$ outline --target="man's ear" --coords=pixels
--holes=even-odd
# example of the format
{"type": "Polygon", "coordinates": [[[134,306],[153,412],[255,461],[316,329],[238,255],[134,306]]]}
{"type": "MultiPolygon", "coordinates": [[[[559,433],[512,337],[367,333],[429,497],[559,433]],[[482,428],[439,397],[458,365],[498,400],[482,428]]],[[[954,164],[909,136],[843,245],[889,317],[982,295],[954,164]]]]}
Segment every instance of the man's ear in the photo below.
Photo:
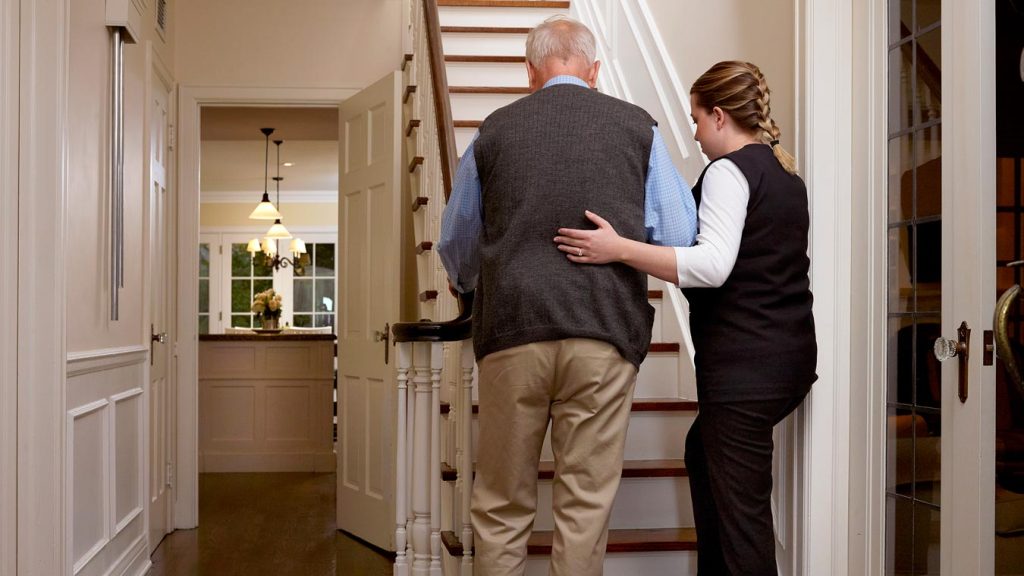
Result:
{"type": "Polygon", "coordinates": [[[539,89],[535,84],[538,73],[529,60],[526,61],[526,66],[528,77],[528,84],[531,89],[531,91],[535,91],[539,89]]]}
{"type": "Polygon", "coordinates": [[[595,60],[588,73],[587,82],[591,89],[596,89],[601,61],[595,60]]]}

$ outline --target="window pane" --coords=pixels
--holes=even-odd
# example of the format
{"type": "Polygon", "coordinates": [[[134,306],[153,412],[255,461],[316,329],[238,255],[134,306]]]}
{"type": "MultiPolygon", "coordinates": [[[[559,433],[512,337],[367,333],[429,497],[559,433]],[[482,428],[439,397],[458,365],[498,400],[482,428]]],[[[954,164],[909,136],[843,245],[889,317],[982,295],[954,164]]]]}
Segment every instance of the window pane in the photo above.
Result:
{"type": "Polygon", "coordinates": [[[916,58],[917,100],[919,108],[917,120],[920,123],[941,118],[941,29],[936,29],[916,39],[916,58]]]}
{"type": "Polygon", "coordinates": [[[200,315],[199,318],[198,334],[209,334],[209,320],[210,320],[208,315],[200,315]]]}
{"type": "Polygon", "coordinates": [[[232,315],[231,320],[231,326],[234,327],[252,328],[252,314],[246,314],[244,315],[232,315]]]}
{"type": "Polygon", "coordinates": [[[911,410],[889,407],[888,412],[887,440],[886,453],[886,488],[888,492],[908,496],[913,496],[914,448],[914,437],[916,425],[924,423],[916,420],[911,410]]]}
{"type": "Polygon", "coordinates": [[[913,402],[913,371],[911,361],[913,354],[914,323],[910,317],[890,318],[889,325],[887,360],[888,365],[887,382],[887,401],[908,404],[913,402]]]}
{"type": "MultiPolygon", "coordinates": [[[[253,295],[267,290],[273,287],[273,279],[253,279],[253,295]]],[[[252,297],[250,297],[250,306],[251,308],[252,297]]]]}
{"type": "Polygon", "coordinates": [[[888,92],[889,104],[889,131],[891,135],[909,127],[912,115],[911,80],[910,72],[912,43],[906,43],[890,50],[889,57],[889,88],[888,92]]]}
{"type": "Polygon", "coordinates": [[[206,243],[201,243],[199,252],[200,256],[199,261],[199,277],[210,277],[210,244],[206,243]]]}
{"type": "Polygon", "coordinates": [[[913,6],[911,0],[889,0],[889,39],[890,43],[897,41],[901,38],[908,36],[913,28],[913,6]]]}
{"type": "Polygon", "coordinates": [[[942,0],[916,0],[916,7],[917,29],[923,29],[937,22],[941,19],[941,8],[942,0]]]}
{"type": "MultiPolygon", "coordinates": [[[[917,327],[917,345],[916,382],[914,403],[919,406],[937,408],[941,407],[941,368],[939,362],[934,355],[933,349],[935,340],[941,336],[941,324],[940,317],[925,317],[918,320],[917,327]]],[[[938,434],[939,430],[935,428],[934,433],[938,434]]]]}
{"type": "Polygon", "coordinates": [[[315,289],[315,310],[319,312],[334,312],[334,279],[317,279],[315,289]]]}
{"type": "Polygon", "coordinates": [[[889,276],[888,280],[889,292],[889,312],[892,313],[912,311],[913,303],[913,288],[911,274],[910,247],[910,226],[900,226],[895,228],[891,228],[888,233],[888,256],[889,276]]]}
{"type": "Polygon", "coordinates": [[[293,281],[293,311],[298,312],[313,312],[313,280],[309,279],[297,279],[293,281]]]}
{"type": "Polygon", "coordinates": [[[927,505],[914,502],[914,574],[921,576],[937,576],[941,573],[939,567],[940,561],[940,511],[927,505]]]}
{"type": "Polygon", "coordinates": [[[297,314],[293,316],[294,326],[299,327],[312,327],[313,322],[312,319],[312,315],[308,314],[297,314]]]}
{"type": "Polygon", "coordinates": [[[918,412],[918,418],[923,424],[918,427],[915,443],[914,473],[915,485],[915,499],[938,505],[940,501],[941,457],[941,415],[927,412],[918,412]]]}
{"type": "Polygon", "coordinates": [[[913,278],[916,290],[916,311],[937,313],[941,313],[941,284],[942,260],[941,256],[942,226],[941,220],[921,223],[915,226],[915,236],[913,245],[915,261],[913,278]]]}
{"type": "Polygon", "coordinates": [[[334,244],[328,243],[320,243],[315,245],[314,259],[315,265],[315,275],[333,277],[335,274],[335,248],[334,244]]]}
{"type": "Polygon", "coordinates": [[[232,286],[231,298],[232,302],[231,310],[233,313],[242,312],[250,312],[252,300],[252,281],[247,279],[245,280],[232,280],[231,284],[232,286]]]}
{"type": "Polygon", "coordinates": [[[889,495],[885,504],[887,511],[886,526],[890,528],[886,544],[886,560],[885,575],[890,576],[909,574],[913,574],[913,515],[914,509],[910,500],[889,495]]]}
{"type": "Polygon", "coordinates": [[[888,165],[889,177],[888,191],[889,199],[889,222],[892,223],[910,220],[913,216],[913,161],[914,157],[912,145],[913,141],[912,135],[908,134],[901,137],[890,140],[888,165]]]}
{"type": "Polygon", "coordinates": [[[333,314],[315,314],[315,323],[316,327],[324,327],[333,326],[333,314]]]}
{"type": "Polygon", "coordinates": [[[273,269],[269,264],[266,259],[262,254],[253,260],[253,277],[269,277],[273,276],[273,269]]]}
{"type": "Polygon", "coordinates": [[[915,164],[916,168],[917,218],[924,218],[942,215],[942,167],[941,144],[941,125],[915,132],[915,164]]]}
{"type": "Polygon", "coordinates": [[[247,244],[232,243],[231,247],[232,265],[232,277],[248,277],[251,275],[252,263],[252,258],[246,250],[247,244]]]}
{"type": "Polygon", "coordinates": [[[209,293],[209,279],[199,279],[199,313],[209,313],[209,308],[210,295],[209,293]]]}

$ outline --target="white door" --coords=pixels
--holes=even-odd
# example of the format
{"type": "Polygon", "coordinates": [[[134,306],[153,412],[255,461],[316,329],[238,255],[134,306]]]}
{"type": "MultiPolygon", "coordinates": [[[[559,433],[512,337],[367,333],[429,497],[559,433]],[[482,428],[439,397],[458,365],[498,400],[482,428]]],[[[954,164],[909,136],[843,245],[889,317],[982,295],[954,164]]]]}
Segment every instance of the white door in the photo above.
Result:
{"type": "Polygon", "coordinates": [[[383,549],[394,550],[394,455],[396,370],[389,339],[381,338],[399,318],[400,272],[400,211],[405,204],[401,202],[399,119],[400,76],[396,71],[343,103],[340,108],[339,225],[338,291],[340,302],[338,313],[338,397],[337,526],[383,549]]]}
{"type": "Polygon", "coordinates": [[[149,418],[149,543],[151,554],[166,534],[172,530],[171,513],[173,503],[170,478],[173,465],[171,445],[172,435],[169,426],[173,421],[169,412],[172,408],[168,375],[169,354],[168,321],[168,263],[167,191],[168,159],[169,95],[160,81],[154,81],[150,117],[149,232],[149,252],[147,256],[150,273],[150,319],[149,418]]]}
{"type": "MultiPolygon", "coordinates": [[[[997,478],[997,401],[1024,405],[1024,395],[1008,386],[1004,367],[987,352],[997,292],[1021,280],[1020,273],[1004,265],[1021,257],[1024,191],[1020,184],[1020,157],[1009,161],[1009,181],[997,185],[997,126],[1013,120],[996,116],[996,10],[1011,9],[1012,2],[991,0],[889,0],[888,39],[888,338],[885,573],[961,575],[1024,574],[1024,516],[1012,509],[1024,510],[1024,481],[1019,459],[1016,470],[997,478]],[[1007,519],[1015,515],[1018,530],[1008,530],[996,521],[1002,498],[1007,519]],[[964,340],[967,352],[939,361],[964,340]],[[962,325],[970,329],[969,340],[957,333],[962,325]],[[944,353],[934,344],[943,337],[944,353]],[[1012,180],[1016,161],[1016,189],[1012,180]]],[[[1006,415],[1006,424],[1024,439],[1024,413],[1006,415]]],[[[1023,19],[1010,32],[1024,32],[1023,19]]],[[[1021,135],[1024,124],[1009,131],[1021,135]]],[[[1022,58],[1018,43],[1015,63],[1022,58]]]]}

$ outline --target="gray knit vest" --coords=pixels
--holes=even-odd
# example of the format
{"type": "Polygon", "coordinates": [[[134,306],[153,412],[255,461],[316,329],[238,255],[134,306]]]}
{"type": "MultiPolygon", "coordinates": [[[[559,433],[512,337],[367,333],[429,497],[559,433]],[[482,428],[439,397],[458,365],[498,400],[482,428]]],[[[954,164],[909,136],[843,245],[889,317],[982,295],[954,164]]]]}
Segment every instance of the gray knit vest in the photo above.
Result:
{"type": "Polygon", "coordinates": [[[494,352],[530,343],[571,338],[590,338],[612,343],[624,358],[639,367],[649,348],[654,312],[647,299],[647,276],[623,264],[585,265],[571,263],[552,241],[560,227],[594,229],[583,213],[586,208],[607,219],[622,237],[646,241],[644,220],[645,186],[655,121],[641,108],[577,85],[552,85],[495,112],[483,122],[473,149],[482,188],[483,227],[480,238],[481,268],[474,308],[474,347],[478,359],[494,352]]]}

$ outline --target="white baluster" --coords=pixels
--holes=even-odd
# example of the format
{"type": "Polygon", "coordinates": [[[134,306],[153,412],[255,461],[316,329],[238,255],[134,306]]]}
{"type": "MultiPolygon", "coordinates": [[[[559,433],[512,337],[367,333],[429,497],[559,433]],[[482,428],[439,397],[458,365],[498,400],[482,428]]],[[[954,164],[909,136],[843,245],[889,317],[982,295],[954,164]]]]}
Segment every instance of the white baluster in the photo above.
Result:
{"type": "Polygon", "coordinates": [[[430,572],[431,576],[441,576],[441,488],[441,484],[440,407],[440,397],[441,375],[443,364],[443,342],[434,342],[430,344],[431,414],[430,441],[430,503],[431,523],[430,546],[431,553],[430,572]]]}
{"type": "Polygon", "coordinates": [[[406,453],[408,449],[406,432],[408,420],[407,402],[408,380],[409,370],[411,366],[411,343],[398,343],[397,405],[398,411],[397,419],[396,452],[396,533],[395,537],[396,553],[396,559],[393,571],[394,576],[409,576],[409,566],[407,552],[407,525],[408,515],[407,494],[408,474],[406,453]]]}
{"type": "Polygon", "coordinates": [[[461,342],[461,392],[459,402],[460,417],[463,422],[461,431],[462,458],[458,465],[459,474],[462,479],[461,508],[461,534],[460,538],[463,546],[463,553],[461,569],[461,576],[473,576],[473,533],[470,513],[470,509],[473,481],[472,417],[472,397],[473,373],[475,362],[473,347],[471,339],[461,342]]]}
{"type": "Polygon", "coordinates": [[[431,557],[430,544],[432,523],[430,490],[431,482],[429,476],[434,467],[431,461],[431,440],[430,435],[432,399],[430,361],[431,344],[418,342],[413,344],[413,356],[415,395],[413,485],[413,510],[414,516],[412,530],[413,554],[412,572],[414,576],[426,576],[430,574],[431,557]]]}

